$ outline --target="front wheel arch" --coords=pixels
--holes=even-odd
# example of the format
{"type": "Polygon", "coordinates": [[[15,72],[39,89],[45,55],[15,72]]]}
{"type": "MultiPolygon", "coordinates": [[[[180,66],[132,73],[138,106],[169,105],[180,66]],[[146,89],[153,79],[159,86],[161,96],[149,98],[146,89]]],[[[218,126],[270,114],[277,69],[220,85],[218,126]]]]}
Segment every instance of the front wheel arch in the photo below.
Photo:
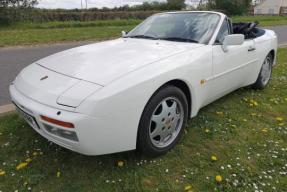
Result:
{"type": "Polygon", "coordinates": [[[176,87],[177,87],[183,91],[187,99],[188,103],[188,117],[190,117],[192,109],[192,97],[191,92],[189,86],[186,84],[187,83],[181,80],[176,79],[174,80],[169,81],[163,85],[158,89],[160,89],[165,86],[172,85],[176,87]]]}
{"type": "Polygon", "coordinates": [[[192,103],[193,99],[192,98],[192,94],[190,89],[188,85],[185,81],[178,79],[173,79],[161,85],[152,95],[148,100],[146,104],[147,106],[147,104],[154,95],[160,90],[164,87],[171,85],[172,85],[180,89],[183,91],[187,99],[188,103],[188,117],[190,117],[192,110],[192,103]]]}
{"type": "MultiPolygon", "coordinates": [[[[174,86],[178,88],[185,94],[188,104],[188,119],[191,115],[192,109],[192,96],[191,91],[187,83],[182,80],[177,79],[173,79],[161,85],[151,96],[148,100],[144,108],[145,108],[148,103],[149,103],[151,99],[157,92],[165,87],[170,86],[174,86]]],[[[137,141],[136,148],[138,148],[138,145],[139,129],[137,131],[137,141]]],[[[138,129],[140,125],[140,120],[138,126],[138,129]]]]}
{"type": "Polygon", "coordinates": [[[275,54],[275,50],[271,50],[268,54],[269,56],[269,53],[272,57],[272,62],[274,66],[275,56],[276,58],[275,54]]]}

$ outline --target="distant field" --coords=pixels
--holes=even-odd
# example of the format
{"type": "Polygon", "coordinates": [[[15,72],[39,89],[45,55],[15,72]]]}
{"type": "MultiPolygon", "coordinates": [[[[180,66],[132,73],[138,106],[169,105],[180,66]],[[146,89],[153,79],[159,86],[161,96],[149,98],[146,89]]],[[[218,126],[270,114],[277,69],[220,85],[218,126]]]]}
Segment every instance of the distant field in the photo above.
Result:
{"type": "MultiPolygon", "coordinates": [[[[0,47],[11,46],[20,46],[51,43],[62,42],[80,41],[87,40],[103,40],[108,39],[115,38],[120,36],[122,30],[129,31],[134,27],[141,22],[141,20],[127,19],[125,20],[108,20],[100,21],[78,22],[74,21],[60,22],[32,23],[17,23],[13,25],[7,26],[0,26],[0,47]]],[[[279,16],[242,16],[240,17],[234,17],[232,22],[238,22],[259,21],[261,26],[287,25],[287,17],[279,16]]]]}
{"type": "Polygon", "coordinates": [[[36,23],[17,23],[13,25],[7,26],[0,26],[0,31],[3,30],[19,30],[40,29],[56,29],[71,28],[75,28],[96,27],[115,27],[130,26],[134,26],[140,23],[143,20],[129,19],[118,19],[116,20],[108,20],[88,21],[83,21],[85,22],[77,21],[67,21],[63,22],[57,21],[52,22],[36,23]]]}
{"type": "Polygon", "coordinates": [[[139,20],[110,20],[106,21],[77,22],[72,21],[64,22],[58,22],[36,23],[18,23],[11,26],[0,26],[0,47],[11,46],[17,46],[54,43],[63,42],[81,41],[88,40],[95,40],[95,41],[108,39],[112,38],[119,37],[121,33],[121,31],[126,30],[126,31],[130,30],[140,22],[139,20]]]}

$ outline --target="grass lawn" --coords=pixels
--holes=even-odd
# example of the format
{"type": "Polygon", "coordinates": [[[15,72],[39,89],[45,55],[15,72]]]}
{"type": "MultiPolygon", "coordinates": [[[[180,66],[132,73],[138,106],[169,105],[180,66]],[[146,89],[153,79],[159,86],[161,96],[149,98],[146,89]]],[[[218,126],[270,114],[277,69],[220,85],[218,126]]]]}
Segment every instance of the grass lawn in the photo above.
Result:
{"type": "Polygon", "coordinates": [[[18,23],[14,25],[8,26],[0,26],[0,47],[11,46],[31,45],[52,43],[61,42],[83,41],[86,40],[103,40],[118,37],[121,35],[122,30],[128,31],[141,22],[138,20],[110,20],[106,21],[80,22],[59,22],[37,23],[18,23]]]}
{"type": "Polygon", "coordinates": [[[283,25],[287,25],[287,16],[236,16],[232,18],[233,22],[243,22],[258,21],[260,24],[260,26],[274,26],[283,25]]]}
{"type": "Polygon", "coordinates": [[[16,114],[12,114],[0,117],[0,191],[52,191],[96,191],[100,192],[113,191],[173,191],[191,191],[195,192],[212,191],[226,191],[230,192],[237,191],[286,191],[287,181],[287,58],[287,49],[280,49],[278,65],[274,68],[273,79],[268,88],[262,91],[255,91],[249,88],[243,88],[223,98],[201,110],[197,117],[190,120],[184,136],[178,145],[167,154],[161,157],[152,159],[138,155],[134,152],[130,152],[94,157],[83,156],[50,143],[36,133],[16,114]],[[218,183],[214,180],[217,175],[222,176],[222,182],[218,183]],[[123,161],[123,166],[118,166],[119,161],[123,161]],[[211,160],[212,155],[218,159],[211,160]]]}
{"type": "MultiPolygon", "coordinates": [[[[19,23],[9,26],[0,26],[0,47],[9,46],[29,45],[42,44],[61,42],[81,41],[86,40],[101,40],[114,38],[119,37],[122,30],[129,31],[134,27],[142,21],[140,20],[110,20],[106,21],[101,21],[79,22],[72,21],[62,22],[33,23],[19,23]]],[[[242,22],[255,21],[259,21],[262,26],[283,25],[287,25],[287,17],[279,16],[243,16],[241,17],[234,17],[233,20],[235,22],[244,21],[242,22]]]]}

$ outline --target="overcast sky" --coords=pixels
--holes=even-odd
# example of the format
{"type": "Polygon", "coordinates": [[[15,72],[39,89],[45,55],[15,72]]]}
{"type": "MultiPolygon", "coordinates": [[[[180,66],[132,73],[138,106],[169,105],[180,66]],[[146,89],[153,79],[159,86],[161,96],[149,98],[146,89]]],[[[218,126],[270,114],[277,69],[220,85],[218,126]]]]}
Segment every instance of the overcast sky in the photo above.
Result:
{"type": "MultiPolygon", "coordinates": [[[[87,0],[88,2],[88,6],[89,8],[94,7],[102,8],[103,7],[112,7],[126,5],[126,4],[131,5],[135,5],[140,4],[144,1],[151,1],[149,2],[156,1],[166,1],[164,0],[87,0]]],[[[75,8],[81,8],[81,0],[39,0],[39,5],[38,3],[37,7],[44,8],[64,8],[68,9],[75,8]]],[[[83,4],[84,8],[85,6],[85,0],[82,0],[83,4]]],[[[198,0],[187,0],[187,2],[196,1],[198,0]]]]}

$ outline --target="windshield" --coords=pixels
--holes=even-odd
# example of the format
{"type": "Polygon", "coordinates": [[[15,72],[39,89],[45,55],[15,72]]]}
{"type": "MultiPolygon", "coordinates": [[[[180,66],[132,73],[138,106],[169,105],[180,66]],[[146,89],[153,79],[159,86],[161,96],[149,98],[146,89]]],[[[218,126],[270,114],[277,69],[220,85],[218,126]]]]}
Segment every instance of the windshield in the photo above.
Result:
{"type": "Polygon", "coordinates": [[[126,37],[135,38],[160,39],[174,41],[191,42],[204,43],[204,44],[208,43],[213,34],[216,27],[220,19],[219,15],[215,13],[185,12],[187,13],[170,13],[158,14],[150,17],[144,21],[144,22],[128,33],[126,37]]]}

